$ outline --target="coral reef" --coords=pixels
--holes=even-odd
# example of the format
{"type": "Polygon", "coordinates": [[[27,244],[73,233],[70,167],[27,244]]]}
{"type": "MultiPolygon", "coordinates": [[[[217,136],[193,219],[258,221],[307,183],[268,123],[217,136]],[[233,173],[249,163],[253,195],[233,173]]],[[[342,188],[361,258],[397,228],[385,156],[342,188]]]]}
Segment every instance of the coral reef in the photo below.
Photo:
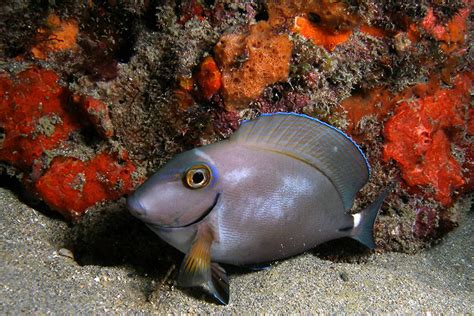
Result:
{"type": "Polygon", "coordinates": [[[347,41],[351,35],[353,31],[341,31],[337,33],[330,33],[326,31],[317,25],[316,25],[309,20],[303,17],[296,17],[295,20],[295,24],[292,30],[297,33],[308,39],[312,40],[317,46],[322,46],[329,51],[333,51],[336,46],[347,41]]]}
{"type": "MultiPolygon", "coordinates": [[[[422,27],[437,40],[443,42],[440,46],[445,52],[449,52],[464,44],[465,35],[470,12],[470,8],[463,8],[445,25],[438,23],[437,18],[434,13],[433,8],[429,8],[425,17],[422,22],[422,27]]],[[[468,1],[464,1],[466,5],[470,5],[468,1]]]]}
{"type": "Polygon", "coordinates": [[[54,72],[35,68],[30,68],[18,74],[13,80],[4,73],[0,78],[0,125],[4,135],[0,155],[0,159],[9,163],[23,170],[27,170],[45,151],[54,149],[67,139],[72,131],[76,131],[80,126],[78,116],[68,112],[66,107],[68,95],[67,89],[58,85],[59,78],[54,72]]]}
{"type": "Polygon", "coordinates": [[[357,130],[363,122],[362,119],[369,116],[376,120],[382,120],[393,108],[393,94],[382,88],[376,88],[364,93],[356,94],[342,101],[340,105],[341,110],[345,112],[348,123],[346,130],[349,134],[353,135],[357,140],[361,141],[357,130]]]}
{"type": "Polygon", "coordinates": [[[104,138],[108,138],[112,137],[114,133],[113,126],[109,113],[108,108],[104,103],[91,97],[81,96],[73,96],[72,100],[76,103],[76,104],[89,119],[94,127],[98,134],[104,138]]]}
{"type": "MultiPolygon", "coordinates": [[[[268,0],[269,17],[269,21],[273,26],[282,25],[286,25],[291,27],[292,32],[300,34],[300,35],[313,41],[316,45],[321,46],[329,51],[333,51],[338,45],[344,43],[351,37],[354,28],[360,24],[360,17],[351,10],[346,2],[342,1],[329,1],[325,0],[319,1],[284,1],[268,0]]],[[[382,32],[381,30],[364,24],[361,30],[370,34],[379,36],[382,32]]]]}
{"type": "Polygon", "coordinates": [[[46,59],[49,51],[73,50],[77,49],[76,42],[79,29],[77,21],[73,19],[67,20],[65,21],[60,19],[57,15],[52,14],[47,17],[45,28],[43,27],[37,30],[38,44],[31,48],[31,52],[35,58],[42,59],[46,59]]]}
{"type": "Polygon", "coordinates": [[[135,170],[135,166],[131,162],[127,160],[126,155],[121,159],[113,155],[103,152],[85,162],[75,158],[58,156],[53,159],[48,170],[35,182],[35,188],[45,202],[51,207],[67,217],[79,217],[89,207],[101,201],[116,199],[131,191],[134,187],[131,176],[135,170]]]}
{"type": "Polygon", "coordinates": [[[248,34],[225,34],[216,45],[214,50],[217,61],[222,72],[222,92],[227,109],[237,108],[245,108],[249,102],[259,96],[267,85],[281,81],[287,80],[289,72],[289,65],[292,48],[288,35],[282,35],[274,34],[269,24],[265,20],[253,25],[251,25],[248,34]]]}
{"type": "Polygon", "coordinates": [[[452,203],[451,192],[465,184],[462,173],[460,164],[451,153],[451,147],[452,141],[448,138],[447,133],[454,134],[457,129],[463,129],[467,124],[464,106],[469,103],[469,92],[472,82],[468,75],[460,75],[455,80],[453,89],[437,89],[432,93],[411,102],[401,102],[396,109],[394,114],[385,125],[385,134],[387,142],[384,148],[384,159],[395,159],[400,165],[403,179],[411,186],[420,185],[430,185],[435,191],[435,198],[443,204],[448,205],[452,203]]]}
{"type": "Polygon", "coordinates": [[[204,98],[208,100],[215,94],[219,91],[222,85],[222,76],[218,68],[216,63],[212,57],[208,56],[202,62],[199,67],[199,70],[197,74],[197,81],[201,90],[201,93],[204,98]]]}
{"type": "Polygon", "coordinates": [[[58,84],[59,76],[52,71],[31,67],[12,77],[3,74],[0,78],[0,125],[3,135],[0,159],[23,171],[27,176],[23,176],[23,180],[27,186],[34,188],[34,192],[52,208],[60,212],[66,217],[73,218],[78,216],[89,207],[100,201],[117,199],[132,189],[136,183],[131,179],[136,168],[127,158],[125,152],[121,150],[121,158],[108,154],[101,153],[84,163],[79,158],[62,156],[61,151],[67,152],[68,142],[73,133],[79,133],[90,122],[100,136],[108,138],[114,134],[107,108],[103,103],[90,97],[72,95],[70,91],[58,84]]]}
{"type": "Polygon", "coordinates": [[[300,0],[295,1],[287,0],[269,0],[267,3],[268,7],[269,23],[273,26],[283,25],[290,26],[293,24],[293,19],[297,16],[308,16],[323,30],[333,34],[339,31],[347,31],[352,29],[359,21],[359,16],[350,12],[348,5],[343,1],[334,1],[326,0],[318,1],[312,0],[308,1],[300,0]]]}
{"type": "Polygon", "coordinates": [[[124,206],[119,202],[114,202],[177,153],[227,137],[237,128],[241,119],[249,119],[263,112],[292,111],[316,117],[343,129],[361,145],[372,166],[372,179],[356,199],[354,212],[369,204],[382,187],[394,182],[396,186],[383,208],[375,228],[378,249],[413,252],[428,245],[456,226],[463,217],[456,205],[474,188],[474,149],[472,143],[474,128],[474,111],[470,105],[472,57],[472,4],[468,1],[377,1],[373,0],[323,1],[258,0],[246,1],[131,1],[37,2],[7,0],[0,5],[0,158],[0,169],[5,175],[16,177],[51,208],[76,221],[87,211],[124,206]]]}

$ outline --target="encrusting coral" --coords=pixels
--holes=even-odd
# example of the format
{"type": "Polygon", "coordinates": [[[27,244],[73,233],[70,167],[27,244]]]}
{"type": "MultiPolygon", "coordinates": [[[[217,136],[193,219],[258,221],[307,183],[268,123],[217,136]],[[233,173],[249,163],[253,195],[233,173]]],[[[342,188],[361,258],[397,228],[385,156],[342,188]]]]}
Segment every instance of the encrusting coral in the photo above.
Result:
{"type": "Polygon", "coordinates": [[[52,14],[48,16],[45,26],[40,28],[37,31],[38,44],[31,48],[31,52],[35,58],[42,59],[46,59],[49,52],[67,50],[73,50],[77,49],[77,42],[76,44],[79,28],[76,19],[62,20],[56,14],[52,14]]]}
{"type": "Polygon", "coordinates": [[[28,169],[33,163],[37,159],[47,150],[51,150],[67,139],[71,133],[79,129],[80,125],[77,115],[69,113],[66,106],[68,95],[67,89],[58,85],[59,76],[51,71],[35,68],[30,68],[18,74],[15,78],[11,78],[5,74],[0,75],[0,123],[5,135],[0,150],[0,159],[9,163],[23,170],[28,169]]]}
{"type": "Polygon", "coordinates": [[[212,57],[208,56],[202,62],[199,67],[197,75],[197,81],[201,91],[203,97],[208,100],[215,94],[219,91],[222,85],[222,76],[219,70],[215,61],[212,57]]]}
{"type": "Polygon", "coordinates": [[[265,20],[258,23],[249,27],[248,34],[225,34],[216,45],[214,49],[216,59],[222,72],[222,92],[227,109],[238,108],[243,108],[247,106],[249,102],[259,96],[267,85],[281,81],[287,80],[289,72],[289,66],[292,49],[292,45],[287,34],[275,34],[269,24],[265,20]]]}
{"type": "Polygon", "coordinates": [[[132,189],[134,184],[132,177],[136,168],[122,149],[121,158],[114,154],[100,153],[90,158],[86,163],[75,157],[65,157],[55,153],[65,147],[74,133],[78,134],[91,123],[100,136],[108,138],[114,135],[107,108],[101,101],[89,97],[73,95],[67,88],[62,87],[58,84],[59,76],[51,71],[32,67],[12,77],[5,75],[0,76],[0,125],[5,136],[0,149],[0,160],[5,161],[23,171],[25,175],[23,179],[26,185],[32,187],[35,193],[53,209],[62,213],[65,217],[72,218],[79,216],[89,207],[100,201],[117,199],[132,189]]]}
{"type": "Polygon", "coordinates": [[[68,218],[74,218],[80,216],[88,208],[101,201],[118,199],[125,194],[130,193],[134,186],[132,179],[132,174],[136,168],[125,156],[121,159],[116,155],[103,152],[85,162],[77,158],[57,156],[53,159],[48,169],[34,184],[35,189],[41,197],[49,206],[58,211],[68,218]]]}
{"type": "Polygon", "coordinates": [[[456,131],[463,132],[467,125],[465,104],[468,103],[472,80],[468,74],[462,74],[456,78],[452,89],[439,88],[432,92],[411,101],[402,101],[397,107],[394,115],[386,122],[384,132],[387,142],[384,146],[384,160],[392,158],[400,164],[403,179],[411,186],[420,185],[428,185],[434,189],[434,197],[444,205],[450,205],[452,201],[452,192],[467,183],[463,176],[460,163],[451,154],[453,141],[449,139],[448,135],[453,135],[456,131]]]}

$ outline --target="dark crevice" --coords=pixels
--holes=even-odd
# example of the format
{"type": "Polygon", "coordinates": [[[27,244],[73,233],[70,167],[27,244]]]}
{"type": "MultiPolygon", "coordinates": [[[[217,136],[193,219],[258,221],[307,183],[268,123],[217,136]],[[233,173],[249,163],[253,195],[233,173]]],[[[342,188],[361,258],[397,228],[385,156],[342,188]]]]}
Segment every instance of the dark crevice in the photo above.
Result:
{"type": "Polygon", "coordinates": [[[311,12],[308,14],[308,18],[310,22],[317,25],[321,23],[321,19],[320,15],[316,14],[318,13],[311,12]]]}
{"type": "Polygon", "coordinates": [[[83,266],[90,265],[113,266],[128,264],[132,265],[140,275],[147,274],[156,275],[158,279],[165,274],[170,266],[179,262],[182,256],[178,251],[166,244],[140,221],[136,219],[124,208],[117,203],[110,203],[108,207],[101,210],[97,210],[92,214],[87,214],[83,217],[72,228],[68,237],[68,246],[74,250],[76,261],[83,266]]]}
{"type": "Polygon", "coordinates": [[[148,7],[143,16],[144,25],[150,30],[153,31],[158,31],[157,10],[157,6],[156,1],[150,1],[148,5],[148,7]]]}
{"type": "Polygon", "coordinates": [[[49,208],[47,204],[40,200],[34,195],[30,192],[33,192],[25,186],[17,177],[6,174],[0,173],[0,187],[7,189],[13,192],[17,197],[19,201],[36,210],[50,218],[57,219],[64,219],[59,213],[54,211],[49,208]]]}
{"type": "Polygon", "coordinates": [[[322,259],[329,260],[335,262],[361,262],[365,261],[367,257],[372,251],[357,241],[348,237],[344,238],[329,241],[318,246],[312,251],[315,255],[322,259]]]}
{"type": "Polygon", "coordinates": [[[264,6],[255,16],[255,20],[258,21],[267,21],[269,19],[269,15],[267,10],[264,6]]]}

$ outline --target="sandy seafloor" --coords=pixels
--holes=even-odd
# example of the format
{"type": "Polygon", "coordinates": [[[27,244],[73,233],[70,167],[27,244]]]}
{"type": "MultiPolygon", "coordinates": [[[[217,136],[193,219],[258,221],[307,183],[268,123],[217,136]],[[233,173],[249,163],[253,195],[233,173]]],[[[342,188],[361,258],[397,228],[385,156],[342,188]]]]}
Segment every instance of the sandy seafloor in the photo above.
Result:
{"type": "Polygon", "coordinates": [[[132,265],[103,266],[99,265],[80,265],[67,256],[57,254],[61,246],[60,235],[68,232],[70,227],[62,220],[49,217],[25,205],[12,192],[0,188],[0,314],[130,313],[158,314],[187,312],[196,313],[252,313],[325,312],[334,313],[395,312],[474,313],[474,270],[473,266],[474,246],[474,214],[470,212],[463,224],[431,249],[415,255],[397,253],[373,254],[363,264],[337,263],[320,259],[311,252],[281,262],[269,270],[247,273],[231,273],[231,303],[227,306],[219,306],[203,298],[199,291],[185,291],[172,286],[165,286],[150,276],[137,276],[132,265]]]}

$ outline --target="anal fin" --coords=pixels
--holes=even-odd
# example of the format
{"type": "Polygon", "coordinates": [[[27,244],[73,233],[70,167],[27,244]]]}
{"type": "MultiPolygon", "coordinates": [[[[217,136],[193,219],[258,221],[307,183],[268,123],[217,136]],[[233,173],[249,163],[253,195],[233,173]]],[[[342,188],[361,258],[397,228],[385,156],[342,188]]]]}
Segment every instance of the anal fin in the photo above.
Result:
{"type": "Polygon", "coordinates": [[[210,292],[220,303],[224,305],[228,304],[229,300],[229,284],[227,274],[223,267],[216,263],[211,263],[211,279],[208,284],[210,292]]]}

